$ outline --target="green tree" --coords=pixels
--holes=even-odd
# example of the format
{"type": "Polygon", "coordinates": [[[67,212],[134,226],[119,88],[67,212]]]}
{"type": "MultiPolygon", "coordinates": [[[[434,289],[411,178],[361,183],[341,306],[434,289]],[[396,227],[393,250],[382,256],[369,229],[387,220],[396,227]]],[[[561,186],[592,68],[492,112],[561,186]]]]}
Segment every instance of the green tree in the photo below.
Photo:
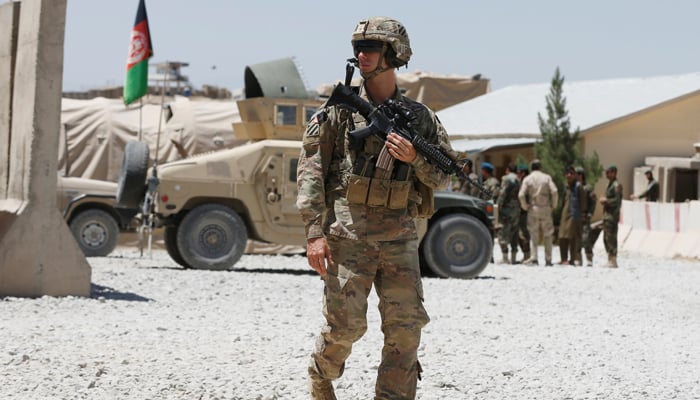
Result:
{"type": "MultiPolygon", "coordinates": [[[[584,156],[581,151],[580,144],[580,131],[578,127],[572,133],[565,97],[563,93],[564,78],[557,67],[551,82],[550,91],[546,98],[546,108],[547,114],[546,119],[538,112],[538,119],[542,140],[535,144],[535,155],[541,162],[543,171],[551,175],[560,193],[562,193],[566,183],[564,173],[566,166],[581,166],[586,170],[587,183],[593,185],[602,175],[603,169],[596,151],[590,156],[584,156]]],[[[560,204],[555,206],[555,218],[557,222],[564,196],[560,195],[560,204]]]]}

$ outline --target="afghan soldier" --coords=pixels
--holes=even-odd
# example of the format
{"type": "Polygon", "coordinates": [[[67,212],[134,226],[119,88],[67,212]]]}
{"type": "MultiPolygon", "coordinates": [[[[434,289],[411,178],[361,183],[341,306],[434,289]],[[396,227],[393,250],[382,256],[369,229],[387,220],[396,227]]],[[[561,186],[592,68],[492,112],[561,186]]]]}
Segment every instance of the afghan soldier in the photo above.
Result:
{"type": "Polygon", "coordinates": [[[537,254],[537,247],[542,233],[545,249],[545,266],[552,266],[552,245],[554,228],[552,218],[552,213],[553,205],[557,204],[558,200],[558,191],[550,175],[541,171],[541,162],[535,158],[531,164],[532,171],[528,176],[524,178],[519,191],[519,199],[522,209],[528,213],[528,228],[531,238],[531,248],[532,254],[530,259],[524,261],[525,264],[534,265],[538,265],[537,254]]]}
{"type": "Polygon", "coordinates": [[[508,256],[508,247],[510,244],[511,250],[510,263],[515,265],[518,245],[518,227],[520,212],[520,205],[518,195],[520,183],[515,173],[516,168],[514,164],[509,164],[501,180],[501,185],[498,197],[498,203],[499,213],[498,217],[500,225],[499,238],[499,242],[503,256],[501,263],[506,265],[509,261],[508,256]]]}
{"type": "MultiPolygon", "coordinates": [[[[304,135],[298,170],[298,206],[306,226],[308,264],[320,274],[325,283],[323,311],[326,321],[311,357],[309,368],[311,398],[316,399],[336,399],[332,382],[343,374],[345,362],[355,342],[361,338],[367,329],[367,298],[373,286],[378,296],[384,342],[375,389],[376,399],[414,399],[421,370],[417,355],[422,329],[429,321],[423,302],[423,293],[419,265],[416,218],[433,214],[426,206],[433,203],[425,196],[432,196],[432,189],[447,187],[449,177],[419,154],[410,141],[392,132],[383,141],[372,135],[359,142],[348,134],[369,125],[362,116],[340,105],[325,105],[311,120],[304,135]]],[[[406,29],[399,21],[385,17],[375,17],[359,21],[351,40],[355,57],[354,61],[364,79],[356,89],[360,97],[377,106],[391,100],[409,108],[416,117],[411,128],[427,142],[446,149],[450,148],[447,133],[433,112],[425,106],[402,95],[397,85],[394,69],[406,65],[412,53],[406,29]]]]}
{"type": "Polygon", "coordinates": [[[660,188],[659,187],[659,183],[654,179],[653,174],[651,170],[646,170],[645,173],[648,182],[647,187],[641,194],[637,195],[632,194],[630,197],[632,200],[637,199],[642,199],[646,198],[647,201],[652,202],[657,202],[659,197],[660,188]]]}
{"type": "Polygon", "coordinates": [[[605,196],[600,199],[604,211],[603,218],[604,243],[608,257],[608,262],[607,267],[614,268],[618,267],[617,260],[617,240],[618,226],[623,195],[623,190],[622,186],[617,180],[617,166],[611,165],[606,170],[606,177],[609,181],[608,185],[606,189],[605,196]]]}
{"type": "Polygon", "coordinates": [[[497,178],[493,175],[494,171],[494,167],[491,163],[487,162],[482,162],[481,165],[482,184],[484,188],[488,190],[492,193],[494,197],[490,198],[484,193],[475,188],[473,194],[475,197],[479,197],[485,200],[492,200],[497,203],[500,184],[497,178]]]}
{"type": "Polygon", "coordinates": [[[587,207],[585,194],[583,187],[577,179],[576,172],[573,166],[566,167],[565,177],[567,182],[559,229],[559,244],[561,260],[561,264],[568,264],[576,266],[582,266],[581,253],[581,236],[582,220],[584,211],[587,207]]]}
{"type": "MultiPolygon", "coordinates": [[[[523,262],[531,257],[530,246],[530,236],[529,231],[527,225],[527,217],[528,213],[524,209],[520,208],[520,213],[518,225],[518,240],[520,248],[523,253],[523,262]]],[[[526,164],[522,164],[517,166],[518,170],[517,175],[521,186],[523,179],[529,174],[529,169],[526,164]]]]}
{"type": "Polygon", "coordinates": [[[593,239],[591,227],[591,219],[595,211],[597,201],[597,197],[591,185],[587,184],[585,175],[585,171],[583,167],[576,167],[577,178],[582,186],[585,194],[586,204],[582,217],[581,237],[582,243],[582,248],[586,257],[586,266],[593,266],[593,239]]]}

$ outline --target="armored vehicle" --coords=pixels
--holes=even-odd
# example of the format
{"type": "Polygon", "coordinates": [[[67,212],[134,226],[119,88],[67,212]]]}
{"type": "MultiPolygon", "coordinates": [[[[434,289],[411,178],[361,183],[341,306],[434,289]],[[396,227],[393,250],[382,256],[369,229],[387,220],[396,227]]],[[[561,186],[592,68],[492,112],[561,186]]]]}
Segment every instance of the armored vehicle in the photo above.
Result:
{"type": "Polygon", "coordinates": [[[57,204],[80,248],[87,257],[100,256],[105,256],[112,252],[117,245],[121,231],[130,231],[135,229],[133,218],[137,213],[138,209],[128,209],[117,206],[116,195],[117,183],[84,178],[59,176],[57,183],[57,204]]]}
{"type": "MultiPolygon", "coordinates": [[[[145,143],[133,141],[127,144],[120,173],[117,196],[120,203],[130,208],[141,207],[153,226],[165,226],[165,247],[174,261],[187,268],[222,270],[229,269],[240,259],[248,238],[273,243],[305,246],[304,224],[295,205],[297,194],[296,170],[306,123],[323,101],[309,96],[292,60],[285,59],[247,67],[245,72],[246,98],[237,102],[242,122],[233,123],[235,136],[250,140],[233,148],[206,153],[163,164],[149,170],[149,149],[145,143]]],[[[478,275],[490,261],[492,246],[492,204],[476,198],[452,192],[435,192],[435,214],[422,226],[421,259],[425,271],[444,277],[470,278],[478,275]]]]}

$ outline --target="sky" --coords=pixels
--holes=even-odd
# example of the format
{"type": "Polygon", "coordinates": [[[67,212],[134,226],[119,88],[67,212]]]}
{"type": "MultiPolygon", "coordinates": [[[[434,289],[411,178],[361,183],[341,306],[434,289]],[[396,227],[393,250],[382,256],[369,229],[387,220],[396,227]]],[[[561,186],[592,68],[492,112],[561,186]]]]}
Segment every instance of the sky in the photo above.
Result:
{"type": "MultiPolygon", "coordinates": [[[[178,61],[190,63],[183,71],[195,88],[208,84],[235,90],[242,88],[245,66],[294,56],[309,90],[344,79],[346,59],[352,56],[350,36],[359,19],[375,15],[391,16],[405,24],[414,54],[404,72],[421,71],[444,75],[480,75],[490,80],[492,90],[514,85],[549,82],[558,66],[566,82],[575,81],[674,75],[700,71],[700,0],[596,0],[580,1],[558,0],[480,0],[430,1],[358,0],[350,2],[324,1],[145,0],[154,50],[151,63],[178,61]]],[[[78,91],[123,84],[130,34],[139,0],[67,0],[63,91],[78,91]]]]}

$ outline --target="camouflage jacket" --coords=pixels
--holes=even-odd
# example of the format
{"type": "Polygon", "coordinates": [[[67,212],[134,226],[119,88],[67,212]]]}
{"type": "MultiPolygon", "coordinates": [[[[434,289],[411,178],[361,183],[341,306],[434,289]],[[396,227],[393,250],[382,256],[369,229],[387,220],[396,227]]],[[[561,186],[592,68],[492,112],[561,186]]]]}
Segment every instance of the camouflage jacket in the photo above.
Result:
{"type": "Polygon", "coordinates": [[[483,184],[484,188],[485,188],[493,193],[493,198],[490,198],[485,194],[478,190],[479,189],[474,188],[474,196],[479,197],[485,200],[492,200],[497,204],[499,193],[499,188],[500,184],[497,178],[492,176],[485,180],[483,184]]]}
{"type": "MultiPolygon", "coordinates": [[[[357,159],[362,156],[377,155],[385,142],[373,136],[367,138],[361,150],[350,149],[349,132],[367,126],[367,121],[359,114],[337,106],[324,106],[310,121],[305,132],[297,172],[298,197],[296,205],[305,224],[307,239],[329,235],[333,235],[358,240],[388,241],[417,239],[415,219],[417,214],[417,205],[423,200],[415,188],[418,181],[430,188],[445,188],[449,181],[449,176],[427,161],[419,153],[411,165],[408,179],[414,182],[406,209],[393,209],[348,203],[347,196],[348,180],[357,159]]],[[[413,130],[429,142],[451,151],[448,136],[443,126],[432,111],[422,104],[403,96],[397,88],[393,99],[406,105],[418,117],[413,124],[413,130]]],[[[362,85],[359,94],[364,100],[369,100],[362,85]]]]}
{"type": "Polygon", "coordinates": [[[604,219],[614,220],[615,221],[619,220],[619,215],[622,203],[623,193],[623,189],[621,184],[615,179],[610,181],[606,189],[605,197],[604,212],[604,219]]]}
{"type": "Polygon", "coordinates": [[[520,182],[514,173],[510,173],[503,176],[499,194],[498,195],[497,202],[499,209],[499,216],[503,215],[504,216],[518,217],[520,213],[520,206],[518,196],[520,182]]]}

